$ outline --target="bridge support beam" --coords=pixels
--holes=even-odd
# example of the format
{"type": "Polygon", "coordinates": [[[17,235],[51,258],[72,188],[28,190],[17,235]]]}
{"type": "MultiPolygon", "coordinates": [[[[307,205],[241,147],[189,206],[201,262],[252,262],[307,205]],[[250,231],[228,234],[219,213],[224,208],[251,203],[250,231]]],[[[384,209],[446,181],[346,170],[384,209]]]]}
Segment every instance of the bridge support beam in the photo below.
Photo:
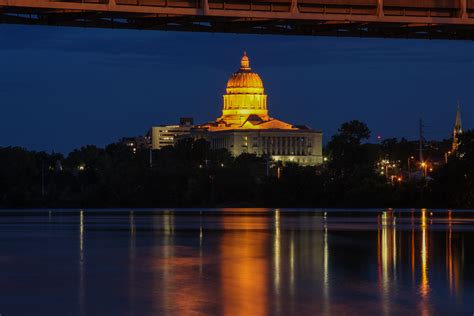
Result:
{"type": "Polygon", "coordinates": [[[459,16],[464,19],[464,18],[468,18],[467,13],[467,0],[459,0],[460,2],[460,9],[459,16]]]}
{"type": "Polygon", "coordinates": [[[208,0],[202,0],[201,3],[201,7],[204,15],[207,15],[209,12],[209,5],[208,0]]]}
{"type": "Polygon", "coordinates": [[[384,7],[383,0],[377,0],[377,16],[382,17],[384,16],[384,7]]]}
{"type": "Polygon", "coordinates": [[[291,3],[291,5],[290,12],[294,14],[298,14],[299,13],[298,4],[298,0],[292,0],[291,3]]]}

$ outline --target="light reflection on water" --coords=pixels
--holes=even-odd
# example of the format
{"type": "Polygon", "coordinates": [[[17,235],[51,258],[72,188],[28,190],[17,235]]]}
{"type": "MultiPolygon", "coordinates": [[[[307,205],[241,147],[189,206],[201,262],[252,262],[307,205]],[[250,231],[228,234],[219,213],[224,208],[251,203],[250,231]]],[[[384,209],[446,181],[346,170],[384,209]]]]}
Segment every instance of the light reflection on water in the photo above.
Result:
{"type": "Polygon", "coordinates": [[[231,315],[348,314],[422,314],[472,313],[474,288],[472,268],[474,261],[469,249],[474,241],[474,213],[468,211],[394,210],[338,212],[326,211],[270,209],[232,209],[216,211],[167,210],[145,211],[64,211],[32,212],[22,217],[11,212],[2,215],[0,225],[0,313],[7,315],[34,313],[38,308],[45,314],[99,315],[103,314],[128,315],[198,315],[221,314],[231,315]]]}

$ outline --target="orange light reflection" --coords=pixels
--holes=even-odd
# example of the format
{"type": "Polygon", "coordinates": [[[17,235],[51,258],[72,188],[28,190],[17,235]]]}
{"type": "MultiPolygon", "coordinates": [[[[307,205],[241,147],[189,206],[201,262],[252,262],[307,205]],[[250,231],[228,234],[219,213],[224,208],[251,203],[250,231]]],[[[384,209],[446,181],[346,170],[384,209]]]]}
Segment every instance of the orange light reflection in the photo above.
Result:
{"type": "Polygon", "coordinates": [[[429,304],[429,298],[430,288],[428,270],[429,247],[428,246],[428,226],[426,214],[427,210],[422,208],[421,213],[421,268],[421,273],[420,292],[421,296],[420,309],[422,315],[430,315],[429,304]]]}
{"type": "Polygon", "coordinates": [[[269,268],[266,258],[268,255],[266,251],[269,241],[268,235],[264,232],[259,232],[251,229],[257,227],[267,226],[268,222],[266,218],[257,216],[244,216],[238,218],[238,223],[230,223],[224,220],[224,226],[225,232],[221,244],[221,282],[223,305],[223,314],[228,315],[263,315],[267,314],[267,299],[268,295],[267,290],[267,272],[269,268]],[[232,231],[236,226],[240,227],[238,233],[232,231]]]}

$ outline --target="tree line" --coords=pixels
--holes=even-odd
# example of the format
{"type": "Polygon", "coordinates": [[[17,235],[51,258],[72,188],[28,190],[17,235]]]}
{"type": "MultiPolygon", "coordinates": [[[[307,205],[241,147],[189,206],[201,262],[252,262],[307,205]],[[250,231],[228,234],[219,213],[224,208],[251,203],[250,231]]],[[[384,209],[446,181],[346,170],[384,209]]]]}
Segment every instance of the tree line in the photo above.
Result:
{"type": "Polygon", "coordinates": [[[123,144],[111,144],[102,149],[91,145],[74,150],[66,156],[58,153],[36,152],[17,147],[0,147],[0,208],[102,208],[125,207],[280,207],[387,207],[474,208],[474,130],[463,133],[457,153],[450,155],[447,162],[432,172],[429,177],[417,177],[394,183],[387,180],[386,175],[382,175],[375,165],[385,156],[409,164],[410,150],[406,140],[389,139],[377,144],[367,142],[371,133],[367,125],[359,121],[343,123],[324,149],[327,162],[320,166],[302,166],[291,163],[283,164],[249,154],[232,157],[227,150],[212,150],[206,141],[186,139],[173,146],[154,151],[151,164],[149,149],[134,150],[123,144]]]}

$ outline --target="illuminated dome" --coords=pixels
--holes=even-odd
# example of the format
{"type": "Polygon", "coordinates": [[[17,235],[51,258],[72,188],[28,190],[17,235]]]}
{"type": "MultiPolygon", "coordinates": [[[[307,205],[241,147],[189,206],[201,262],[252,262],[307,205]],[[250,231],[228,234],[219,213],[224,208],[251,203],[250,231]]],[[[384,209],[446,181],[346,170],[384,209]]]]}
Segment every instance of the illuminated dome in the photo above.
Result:
{"type": "Polygon", "coordinates": [[[241,60],[241,66],[239,70],[232,74],[227,83],[226,93],[223,97],[224,101],[222,120],[232,124],[241,124],[251,115],[257,115],[266,120],[268,119],[267,102],[267,96],[264,92],[263,83],[259,75],[251,70],[249,58],[245,52],[241,60]]]}
{"type": "MultiPolygon", "coordinates": [[[[251,70],[249,58],[245,52],[244,52],[239,69],[231,75],[227,83],[226,92],[223,96],[223,104],[222,115],[217,120],[203,125],[199,125],[199,129],[205,129],[210,132],[226,131],[233,130],[260,130],[264,131],[285,130],[299,130],[300,128],[269,116],[267,106],[267,96],[260,76],[251,70]]],[[[219,138],[219,143],[223,140],[219,138]]]]}
{"type": "Polygon", "coordinates": [[[237,94],[241,93],[244,94],[253,93],[262,94],[264,93],[264,89],[262,81],[259,75],[251,71],[249,59],[245,52],[241,60],[241,65],[240,69],[236,72],[232,74],[227,83],[227,88],[226,90],[227,94],[237,94]]]}

